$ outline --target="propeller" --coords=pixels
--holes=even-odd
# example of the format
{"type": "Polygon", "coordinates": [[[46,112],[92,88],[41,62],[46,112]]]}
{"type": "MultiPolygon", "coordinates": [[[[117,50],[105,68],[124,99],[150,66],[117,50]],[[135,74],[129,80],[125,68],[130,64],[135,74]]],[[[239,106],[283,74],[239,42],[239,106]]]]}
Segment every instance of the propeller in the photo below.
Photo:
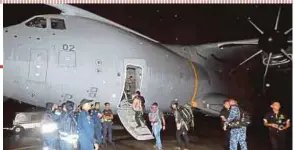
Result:
{"type": "Polygon", "coordinates": [[[266,79],[266,78],[268,71],[270,65],[271,67],[271,60],[274,60],[274,56],[279,54],[283,56],[292,62],[292,55],[287,53],[285,50],[287,49],[290,44],[292,44],[292,40],[288,40],[288,36],[289,34],[292,30],[292,28],[289,29],[284,32],[280,32],[278,28],[279,24],[281,10],[280,6],[279,9],[276,20],[274,28],[272,31],[268,31],[266,32],[260,29],[251,19],[252,18],[247,18],[248,22],[260,33],[260,36],[257,43],[255,40],[246,42],[248,43],[241,42],[243,43],[230,43],[222,44],[220,48],[233,45],[258,45],[259,49],[259,50],[243,61],[230,71],[229,73],[230,77],[239,67],[261,54],[265,54],[267,57],[267,63],[263,65],[265,65],[265,71],[263,77],[263,91],[266,91],[264,90],[266,79]]]}
{"type": "Polygon", "coordinates": [[[265,89],[264,88],[266,80],[267,72],[268,72],[269,64],[271,60],[272,54],[272,52],[270,52],[268,58],[268,60],[265,70],[263,77],[263,93],[265,93],[265,89]]]}

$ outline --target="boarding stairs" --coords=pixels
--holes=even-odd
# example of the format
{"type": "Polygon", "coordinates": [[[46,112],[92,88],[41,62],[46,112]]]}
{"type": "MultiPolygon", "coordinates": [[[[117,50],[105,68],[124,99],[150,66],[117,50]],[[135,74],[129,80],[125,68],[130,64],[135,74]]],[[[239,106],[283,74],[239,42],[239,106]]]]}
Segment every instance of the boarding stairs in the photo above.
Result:
{"type": "Polygon", "coordinates": [[[135,139],[140,140],[147,140],[154,139],[153,135],[147,126],[148,125],[144,125],[143,127],[136,128],[137,124],[135,120],[135,113],[132,108],[130,102],[128,102],[127,95],[124,93],[125,94],[124,99],[123,99],[118,107],[117,113],[122,123],[125,128],[135,139]]]}

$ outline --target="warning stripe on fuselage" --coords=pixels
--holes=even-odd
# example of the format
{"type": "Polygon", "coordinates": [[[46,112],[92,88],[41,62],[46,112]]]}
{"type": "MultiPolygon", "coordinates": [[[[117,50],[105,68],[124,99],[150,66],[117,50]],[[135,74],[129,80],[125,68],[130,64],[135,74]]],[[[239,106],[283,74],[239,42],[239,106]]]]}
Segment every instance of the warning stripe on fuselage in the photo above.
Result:
{"type": "Polygon", "coordinates": [[[188,61],[193,71],[194,77],[194,86],[193,95],[191,99],[191,103],[192,107],[197,107],[197,102],[196,98],[198,90],[198,76],[197,71],[195,65],[191,62],[193,61],[188,61]]]}

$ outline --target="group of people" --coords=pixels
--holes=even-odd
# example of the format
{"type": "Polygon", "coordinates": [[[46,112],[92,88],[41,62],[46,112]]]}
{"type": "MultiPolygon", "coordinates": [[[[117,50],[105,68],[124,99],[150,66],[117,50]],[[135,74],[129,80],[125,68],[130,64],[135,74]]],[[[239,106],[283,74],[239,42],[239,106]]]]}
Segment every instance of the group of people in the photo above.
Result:
{"type": "MultiPolygon", "coordinates": [[[[105,109],[101,111],[99,102],[95,103],[94,108],[91,105],[92,100],[83,99],[77,107],[73,101],[66,101],[59,109],[57,104],[49,103],[46,104],[46,110],[42,122],[43,148],[45,150],[72,150],[78,148],[81,150],[96,150],[107,145],[108,142],[114,147],[114,143],[112,140],[112,134],[113,114],[110,108],[110,104],[105,102],[105,109]]],[[[162,149],[161,136],[161,130],[165,130],[166,122],[163,113],[159,110],[158,103],[154,102],[150,107],[150,110],[147,117],[151,124],[153,133],[156,140],[155,149],[160,150],[162,149]]],[[[189,124],[185,122],[179,110],[179,105],[176,101],[171,104],[174,115],[177,129],[176,134],[178,145],[177,149],[182,149],[187,150],[189,142],[188,136],[189,124]],[[182,141],[181,136],[183,136],[184,142],[182,141]]],[[[145,100],[138,90],[133,99],[133,103],[132,107],[136,113],[135,117],[138,124],[137,128],[145,126],[145,123],[143,115],[146,110],[144,104],[145,100]]]]}
{"type": "MultiPolygon", "coordinates": [[[[189,127],[190,124],[186,122],[183,116],[180,112],[180,105],[175,101],[173,101],[171,105],[172,111],[174,115],[175,119],[176,127],[176,137],[178,145],[175,150],[180,150],[181,148],[185,150],[187,150],[189,145],[188,130],[189,132],[190,125],[189,127]],[[183,136],[184,141],[183,142],[181,136],[183,136]]],[[[153,147],[157,150],[162,150],[161,135],[161,130],[165,130],[166,126],[165,118],[163,114],[159,109],[158,104],[157,102],[154,102],[150,107],[147,119],[148,118],[151,124],[152,128],[152,132],[155,138],[156,142],[155,146],[153,147]]],[[[135,119],[137,124],[136,128],[145,127],[145,119],[144,114],[146,111],[144,103],[145,103],[145,100],[143,96],[141,96],[140,91],[136,91],[136,95],[133,99],[132,107],[135,112],[135,119]]]]}
{"type": "MultiPolygon", "coordinates": [[[[46,111],[42,121],[43,145],[44,149],[52,150],[56,149],[65,150],[72,150],[78,147],[81,150],[87,150],[98,149],[102,146],[107,146],[108,143],[114,146],[112,139],[113,112],[110,108],[110,103],[105,103],[105,109],[102,111],[100,107],[100,103],[96,102],[94,106],[91,105],[92,100],[83,99],[78,107],[71,101],[65,101],[59,110],[57,104],[49,103],[46,104],[46,111]]],[[[232,99],[224,101],[224,108],[221,112],[220,116],[222,120],[226,137],[226,149],[237,150],[238,145],[239,143],[242,150],[247,150],[246,133],[248,123],[242,122],[244,115],[244,110],[240,108],[236,100],[232,99]]],[[[273,110],[264,117],[264,125],[270,129],[270,140],[272,144],[273,150],[285,150],[285,132],[290,126],[290,121],[286,116],[286,115],[280,112],[280,102],[273,102],[271,106],[273,110]]],[[[193,120],[193,118],[186,119],[188,113],[184,111],[183,107],[178,104],[177,101],[173,101],[171,105],[172,111],[174,115],[176,126],[176,133],[177,145],[176,149],[180,150],[181,149],[187,150],[189,146],[188,132],[191,126],[189,120],[193,120]]],[[[159,109],[158,103],[154,102],[149,108],[148,117],[147,117],[151,124],[153,133],[156,141],[154,148],[158,150],[162,150],[161,131],[166,129],[166,124],[164,115],[159,109]]],[[[146,102],[144,98],[138,90],[133,99],[132,107],[135,112],[135,119],[137,123],[137,128],[144,127],[145,123],[143,115],[146,111],[144,103],[146,102]]]]}
{"type": "MultiPolygon", "coordinates": [[[[238,105],[237,101],[233,99],[228,100],[224,101],[224,109],[221,111],[220,116],[222,120],[223,128],[225,135],[225,149],[233,150],[237,150],[238,144],[240,144],[241,150],[247,150],[246,134],[247,126],[248,124],[242,122],[242,117],[244,117],[244,110],[238,105]]],[[[286,116],[286,115],[280,112],[280,107],[281,107],[279,102],[273,102],[271,106],[272,111],[267,114],[266,115],[263,120],[266,127],[269,127],[269,135],[273,150],[286,150],[286,140],[285,142],[286,135],[286,131],[290,126],[290,120],[286,116]]]]}
{"type": "MultiPolygon", "coordinates": [[[[190,128],[190,124],[186,122],[180,112],[180,106],[175,100],[171,105],[172,111],[174,115],[175,119],[176,127],[176,132],[177,146],[175,149],[175,150],[179,150],[183,149],[184,150],[188,150],[189,146],[189,143],[188,132],[190,128]],[[183,141],[182,139],[183,136],[183,141]]],[[[152,131],[154,135],[156,142],[155,149],[158,150],[162,150],[161,136],[161,130],[165,130],[166,128],[166,124],[165,119],[163,114],[158,108],[158,102],[157,104],[156,102],[151,105],[149,115],[148,113],[148,118],[150,122],[152,127],[152,131]]]]}
{"type": "Polygon", "coordinates": [[[105,104],[105,109],[102,111],[100,108],[100,103],[96,102],[94,106],[91,105],[92,100],[83,99],[78,107],[71,101],[67,101],[63,103],[60,111],[57,104],[49,103],[46,104],[46,111],[42,121],[43,149],[46,150],[72,150],[78,148],[81,150],[89,150],[98,149],[102,146],[107,146],[108,143],[114,146],[112,139],[112,134],[113,114],[110,108],[110,103],[106,102],[105,104]]]}

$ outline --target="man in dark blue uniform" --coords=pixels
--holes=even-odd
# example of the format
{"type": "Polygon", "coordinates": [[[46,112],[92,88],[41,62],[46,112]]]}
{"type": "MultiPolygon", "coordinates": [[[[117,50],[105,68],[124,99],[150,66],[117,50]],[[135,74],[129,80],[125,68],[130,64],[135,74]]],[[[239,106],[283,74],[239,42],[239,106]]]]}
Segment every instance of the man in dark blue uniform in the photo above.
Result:
{"type": "Polygon", "coordinates": [[[92,150],[94,147],[94,124],[93,120],[89,114],[90,113],[88,113],[91,108],[91,106],[90,102],[94,101],[92,100],[83,99],[80,103],[80,105],[82,109],[78,117],[78,128],[79,140],[80,150],[92,150]]]}
{"type": "Polygon", "coordinates": [[[57,128],[58,130],[58,126],[57,122],[59,121],[59,116],[55,114],[55,110],[59,107],[55,104],[51,103],[46,103],[46,110],[43,119],[41,123],[42,125],[43,143],[43,149],[48,150],[56,150],[58,147],[58,142],[57,144],[58,138],[58,133],[57,128]]]}
{"type": "Polygon", "coordinates": [[[97,142],[100,146],[102,143],[102,125],[101,123],[102,113],[100,109],[100,103],[98,102],[95,103],[95,108],[92,113],[93,121],[94,119],[95,132],[95,136],[97,140],[97,142]]]}
{"type": "Polygon", "coordinates": [[[78,105],[75,110],[74,113],[74,115],[77,122],[78,118],[78,117],[81,111],[80,105],[78,105]]]}
{"type": "Polygon", "coordinates": [[[275,150],[286,150],[286,132],[287,130],[290,126],[290,121],[284,113],[280,112],[280,107],[281,107],[279,102],[273,102],[271,106],[272,110],[271,112],[267,113],[263,120],[264,120],[264,125],[268,127],[269,127],[269,133],[270,141],[272,145],[272,149],[275,150]]]}
{"type": "Polygon", "coordinates": [[[68,101],[64,103],[64,104],[62,116],[60,120],[59,130],[60,144],[60,150],[74,150],[74,148],[77,148],[77,123],[74,117],[74,104],[72,101],[68,101]]]}

